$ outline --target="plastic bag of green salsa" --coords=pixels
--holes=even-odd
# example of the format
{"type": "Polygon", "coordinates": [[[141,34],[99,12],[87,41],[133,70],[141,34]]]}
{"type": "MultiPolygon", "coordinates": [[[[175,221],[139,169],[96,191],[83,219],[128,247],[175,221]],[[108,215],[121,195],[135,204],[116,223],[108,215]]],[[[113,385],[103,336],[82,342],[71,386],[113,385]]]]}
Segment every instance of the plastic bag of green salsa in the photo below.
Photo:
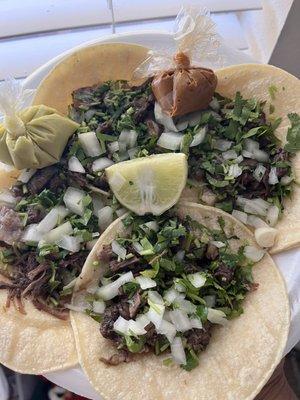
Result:
{"type": "Polygon", "coordinates": [[[24,103],[32,91],[26,90],[17,82],[13,80],[7,80],[0,86],[0,111],[3,115],[3,120],[0,124],[0,161],[6,164],[11,165],[18,169],[30,168],[39,169],[54,164],[58,162],[71,135],[76,131],[78,124],[67,117],[60,114],[54,109],[43,105],[38,105],[29,107],[22,109],[24,103]]]}

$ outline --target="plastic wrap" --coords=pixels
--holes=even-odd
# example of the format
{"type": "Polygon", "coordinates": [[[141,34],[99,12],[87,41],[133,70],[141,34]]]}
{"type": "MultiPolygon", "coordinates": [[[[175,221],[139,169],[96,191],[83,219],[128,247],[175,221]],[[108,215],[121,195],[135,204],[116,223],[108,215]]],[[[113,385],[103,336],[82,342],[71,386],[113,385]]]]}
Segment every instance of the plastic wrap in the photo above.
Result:
{"type": "Polygon", "coordinates": [[[0,85],[0,112],[3,116],[3,121],[0,125],[0,161],[17,169],[32,168],[41,168],[58,162],[70,136],[71,136],[79,125],[68,118],[59,114],[55,109],[41,105],[24,108],[24,105],[30,101],[34,94],[34,90],[26,89],[17,81],[13,79],[8,79],[0,85]]]}
{"type": "Polygon", "coordinates": [[[152,83],[152,89],[156,99],[164,112],[173,117],[183,115],[198,110],[205,109],[211,100],[217,84],[217,77],[211,69],[205,67],[206,64],[222,64],[222,58],[218,51],[220,44],[220,40],[216,32],[215,25],[211,19],[207,11],[198,11],[191,7],[187,8],[182,8],[175,21],[174,32],[173,37],[176,44],[176,53],[172,54],[168,49],[157,51],[153,50],[149,51],[148,57],[139,67],[135,73],[136,78],[154,77],[152,83]]]}

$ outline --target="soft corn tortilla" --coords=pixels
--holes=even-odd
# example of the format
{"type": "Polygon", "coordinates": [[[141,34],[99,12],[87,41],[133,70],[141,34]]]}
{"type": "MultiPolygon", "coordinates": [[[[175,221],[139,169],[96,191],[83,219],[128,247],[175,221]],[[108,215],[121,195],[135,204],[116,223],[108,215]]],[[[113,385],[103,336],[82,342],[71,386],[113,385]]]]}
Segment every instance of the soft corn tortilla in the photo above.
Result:
{"type": "MultiPolygon", "coordinates": [[[[155,399],[166,400],[210,400],[214,399],[233,400],[252,400],[268,380],[281,358],[287,337],[289,325],[289,304],[284,281],[270,256],[266,254],[263,259],[254,268],[254,277],[259,286],[258,290],[248,294],[244,304],[244,314],[238,318],[229,322],[227,326],[214,329],[211,341],[206,351],[200,354],[200,365],[189,373],[177,366],[169,367],[163,366],[162,361],[165,356],[158,357],[152,354],[142,355],[133,362],[112,367],[106,365],[100,361],[100,357],[108,357],[115,352],[115,348],[101,336],[98,323],[88,316],[81,313],[71,312],[71,318],[81,365],[92,385],[105,400],[151,400],[155,399]]],[[[214,208],[186,202],[178,206],[178,214],[182,217],[188,215],[210,228],[219,228],[217,220],[220,215],[224,218],[226,231],[234,232],[241,240],[254,244],[253,235],[246,227],[228,214],[214,208]]],[[[106,244],[111,243],[114,238],[127,233],[121,219],[114,222],[101,236],[87,260],[75,289],[75,296],[86,288],[99,280],[108,265],[93,266],[93,261],[97,260],[97,252],[106,244]]]]}
{"type": "MultiPolygon", "coordinates": [[[[147,49],[141,46],[129,44],[114,44],[101,44],[81,49],[65,59],[53,69],[40,85],[33,104],[45,104],[55,108],[66,115],[69,106],[72,102],[71,94],[73,90],[110,80],[124,79],[131,80],[134,69],[146,58],[147,49]]],[[[300,82],[297,78],[278,68],[269,65],[243,64],[217,70],[218,84],[216,91],[227,97],[234,98],[237,91],[241,92],[242,96],[246,98],[255,98],[266,102],[266,113],[269,117],[269,104],[272,103],[276,109],[271,118],[282,117],[282,122],[277,131],[277,135],[284,143],[289,123],[287,114],[293,112],[300,112],[300,82]],[[278,90],[273,101],[270,97],[269,88],[273,84],[278,90]]],[[[271,248],[271,253],[275,253],[295,247],[300,244],[300,188],[295,183],[293,196],[285,201],[285,209],[283,215],[276,227],[279,231],[275,245],[271,248]]],[[[296,182],[300,182],[300,153],[293,158],[293,166],[296,182]]],[[[187,200],[198,201],[198,192],[186,188],[183,198],[187,200]]]]}
{"type": "MultiPolygon", "coordinates": [[[[0,363],[17,372],[27,374],[35,374],[39,375],[49,372],[70,368],[76,365],[78,361],[73,332],[71,326],[70,321],[62,321],[44,312],[37,310],[29,300],[23,300],[26,313],[26,316],[17,311],[13,304],[6,308],[7,290],[0,290],[0,363]]],[[[7,189],[14,183],[19,173],[17,170],[10,172],[4,171],[0,171],[0,185],[1,189],[7,189]]],[[[5,281],[5,279],[0,273],[0,280],[5,281]]]]}
{"type": "Polygon", "coordinates": [[[17,372],[29,374],[43,374],[50,372],[73,367],[78,363],[78,359],[74,341],[73,333],[69,321],[62,321],[44,312],[38,311],[29,300],[24,300],[26,316],[17,311],[12,304],[7,310],[5,307],[7,292],[0,289],[0,363],[17,372]]]}

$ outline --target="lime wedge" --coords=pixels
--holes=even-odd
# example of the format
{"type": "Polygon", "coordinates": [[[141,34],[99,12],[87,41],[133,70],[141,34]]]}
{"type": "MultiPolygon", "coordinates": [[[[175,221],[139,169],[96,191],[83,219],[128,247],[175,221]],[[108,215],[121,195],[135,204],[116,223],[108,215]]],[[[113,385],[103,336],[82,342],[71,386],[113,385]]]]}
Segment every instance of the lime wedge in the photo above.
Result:
{"type": "Polygon", "coordinates": [[[186,156],[182,153],[169,153],[140,158],[118,163],[111,166],[106,169],[106,173],[110,187],[116,197],[120,203],[137,214],[142,215],[149,213],[159,215],[171,207],[178,201],[182,191],[186,184],[187,174],[188,169],[186,156]]]}

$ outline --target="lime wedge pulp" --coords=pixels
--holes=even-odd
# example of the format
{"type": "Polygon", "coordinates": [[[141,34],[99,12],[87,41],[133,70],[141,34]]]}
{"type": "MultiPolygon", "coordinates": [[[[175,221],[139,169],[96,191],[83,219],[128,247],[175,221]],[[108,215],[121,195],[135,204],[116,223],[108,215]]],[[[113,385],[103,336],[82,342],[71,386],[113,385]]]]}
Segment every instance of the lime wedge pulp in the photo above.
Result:
{"type": "Polygon", "coordinates": [[[151,213],[155,215],[159,215],[176,204],[186,183],[188,169],[186,156],[182,153],[167,153],[130,160],[118,163],[111,166],[106,169],[106,174],[110,187],[118,201],[125,207],[139,215],[143,215],[147,213],[151,213]]]}

